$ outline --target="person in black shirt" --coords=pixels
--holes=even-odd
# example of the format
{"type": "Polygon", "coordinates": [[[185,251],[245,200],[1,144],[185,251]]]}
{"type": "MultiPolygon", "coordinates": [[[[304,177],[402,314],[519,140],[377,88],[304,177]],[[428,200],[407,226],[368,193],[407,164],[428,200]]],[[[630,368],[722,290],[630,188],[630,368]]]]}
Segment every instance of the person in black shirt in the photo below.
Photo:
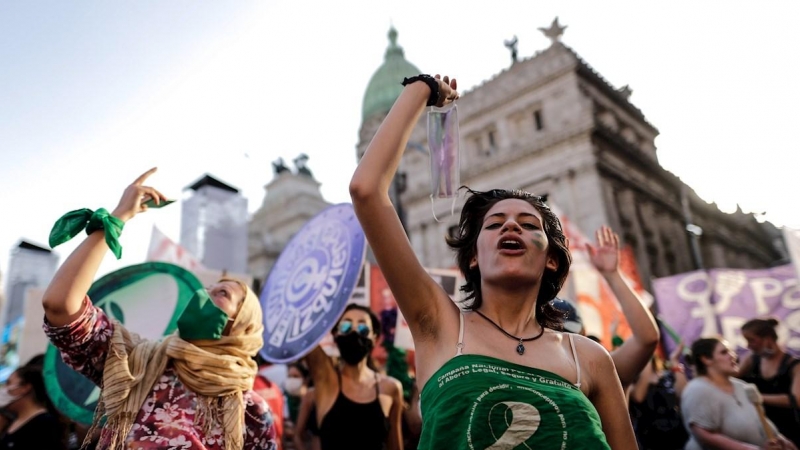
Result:
{"type": "Polygon", "coordinates": [[[316,418],[319,429],[318,433],[322,450],[336,450],[346,448],[350,450],[403,450],[401,423],[402,407],[402,388],[398,380],[377,372],[371,362],[370,354],[381,334],[381,320],[368,308],[355,304],[349,304],[334,328],[334,338],[340,354],[340,364],[338,368],[318,345],[306,358],[315,389],[316,418]]]}
{"type": "Polygon", "coordinates": [[[747,382],[755,384],[762,394],[765,413],[778,429],[783,434],[797,446],[800,447],[800,410],[797,409],[800,395],[800,360],[786,353],[777,342],[777,329],[779,322],[774,318],[756,318],[745,323],[741,328],[743,336],[746,340],[751,353],[745,357],[740,367],[739,378],[747,382]]]}
{"type": "Polygon", "coordinates": [[[631,387],[629,410],[640,450],[682,450],[690,437],[684,426],[680,409],[680,397],[688,381],[680,357],[684,346],[681,342],[671,354],[667,363],[660,356],[654,355],[649,365],[644,368],[638,379],[631,387]]]}
{"type": "Polygon", "coordinates": [[[5,386],[0,389],[0,407],[9,412],[15,417],[0,440],[0,450],[12,449],[65,450],[64,429],[56,414],[50,411],[48,407],[52,408],[46,393],[41,368],[37,366],[25,366],[16,370],[9,378],[5,386]]]}

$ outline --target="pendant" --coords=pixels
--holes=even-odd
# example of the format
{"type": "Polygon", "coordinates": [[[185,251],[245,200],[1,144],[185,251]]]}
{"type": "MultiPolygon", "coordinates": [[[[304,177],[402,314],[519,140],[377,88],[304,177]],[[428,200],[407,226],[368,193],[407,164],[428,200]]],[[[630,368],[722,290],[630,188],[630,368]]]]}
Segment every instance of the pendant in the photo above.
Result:
{"type": "Polygon", "coordinates": [[[520,341],[516,349],[516,350],[519,355],[523,355],[525,351],[525,348],[521,340],[520,341]]]}

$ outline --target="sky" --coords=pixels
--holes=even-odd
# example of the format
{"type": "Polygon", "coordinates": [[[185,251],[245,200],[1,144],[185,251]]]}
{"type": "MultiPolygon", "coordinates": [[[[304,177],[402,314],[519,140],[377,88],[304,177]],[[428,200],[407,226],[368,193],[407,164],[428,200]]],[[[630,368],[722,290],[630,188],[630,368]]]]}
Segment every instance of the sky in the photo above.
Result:
{"type": "MultiPolygon", "coordinates": [[[[536,29],[548,26],[556,15],[567,28],[562,39],[614,86],[628,85],[634,90],[630,100],[661,133],[656,140],[659,162],[725,211],[767,212],[761,219],[800,229],[797,170],[792,163],[799,146],[794,132],[800,103],[800,64],[794,55],[800,42],[796,27],[800,3],[784,1],[764,2],[519,1],[434,3],[419,1],[246,1],[242,0],[71,2],[30,0],[0,2],[0,190],[5,208],[0,226],[0,271],[6,272],[11,251],[22,238],[45,245],[53,222],[68,211],[85,207],[113,209],[126,185],[152,166],[160,169],[148,182],[169,197],[179,199],[189,194],[183,189],[207,172],[242,190],[253,213],[260,206],[272,174],[271,162],[282,156],[287,162],[304,152],[326,200],[336,203],[349,201],[347,186],[353,171],[363,95],[370,78],[382,62],[391,23],[396,27],[407,59],[425,72],[449,74],[458,78],[462,90],[469,90],[509,66],[511,56],[502,43],[516,34],[522,59],[548,47],[549,41],[536,29]]],[[[122,238],[123,259],[117,262],[109,252],[98,275],[144,260],[153,225],[177,241],[180,233],[180,207],[179,203],[137,217],[126,225],[122,238]]],[[[55,249],[63,261],[79,242],[78,238],[55,249]]]]}

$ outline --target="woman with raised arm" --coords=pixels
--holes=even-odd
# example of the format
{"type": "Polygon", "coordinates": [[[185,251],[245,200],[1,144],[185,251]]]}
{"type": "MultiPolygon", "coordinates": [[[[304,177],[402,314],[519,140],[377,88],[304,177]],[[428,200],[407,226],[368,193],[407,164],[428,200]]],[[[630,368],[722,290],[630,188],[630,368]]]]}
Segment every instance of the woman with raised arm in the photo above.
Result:
{"type": "Polygon", "coordinates": [[[409,136],[426,105],[444,106],[458,98],[456,80],[422,75],[403,81],[406,86],[371,142],[349,185],[355,210],[377,260],[410,327],[415,344],[423,423],[420,449],[496,449],[555,447],[635,449],[636,445],[626,407],[625,398],[610,355],[601,346],[584,337],[560,331],[561,317],[550,303],[560,289],[568,273],[571,258],[559,220],[539,197],[517,190],[472,191],[463,208],[457,234],[447,242],[457,252],[457,264],[465,277],[466,311],[462,313],[444,290],[428,276],[416,257],[389,197],[389,188],[399,164],[409,136]]]}
{"type": "Polygon", "coordinates": [[[596,231],[596,245],[587,244],[587,249],[592,263],[605,279],[621,306],[623,314],[631,329],[632,334],[623,344],[612,351],[611,355],[623,387],[625,388],[635,381],[640,372],[647,366],[653,355],[660,338],[660,334],[654,318],[642,302],[638,295],[625,281],[619,268],[619,236],[608,227],[604,226],[596,231]]]}
{"type": "Polygon", "coordinates": [[[335,450],[347,448],[353,450],[399,450],[403,449],[401,425],[403,403],[402,388],[398,380],[378,373],[370,361],[370,354],[380,336],[380,320],[369,308],[355,304],[349,304],[333,330],[334,339],[340,354],[340,363],[337,367],[319,346],[305,357],[314,384],[315,398],[315,416],[310,418],[318,424],[318,434],[322,450],[335,450]]]}
{"type": "Polygon", "coordinates": [[[263,320],[257,296],[242,282],[226,278],[206,289],[198,290],[178,319],[178,332],[155,343],[142,339],[93,305],[87,294],[103,258],[110,247],[119,258],[121,249],[118,239],[124,224],[138,214],[147,210],[148,200],[159,204],[167,199],[156,189],[143,185],[155,168],[142,175],[126,189],[116,209],[110,215],[105,209],[73,211],[57,223],[51,236],[51,246],[75,236],[84,225],[90,234],[60,267],[43,296],[45,316],[44,329],[48,337],[61,352],[64,362],[102,388],[94,423],[86,436],[89,440],[95,427],[103,426],[98,449],[134,449],[188,448],[204,450],[276,449],[271,413],[265,401],[251,390],[258,369],[253,357],[263,345],[263,320]]]}

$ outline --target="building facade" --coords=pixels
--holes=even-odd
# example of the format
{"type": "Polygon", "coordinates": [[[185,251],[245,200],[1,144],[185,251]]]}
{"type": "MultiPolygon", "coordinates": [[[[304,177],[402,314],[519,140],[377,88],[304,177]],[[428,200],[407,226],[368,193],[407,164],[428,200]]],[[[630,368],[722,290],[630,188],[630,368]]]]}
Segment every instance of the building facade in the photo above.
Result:
{"type": "MultiPolygon", "coordinates": [[[[518,62],[477,87],[460,95],[459,111],[461,183],[473,189],[514,188],[548,196],[549,202],[588,235],[604,224],[611,226],[634,251],[643,281],[649,289],[651,279],[705,267],[758,268],[787,262],[778,231],[770,224],[759,223],[752,214],[737,212],[729,215],[699,198],[692,189],[660,165],[654,141],[659,132],[629,100],[629,87],[615,88],[560,40],[563,29],[556,21],[544,32],[552,40],[550,47],[518,62]]],[[[433,218],[430,196],[430,175],[425,114],[411,135],[395,184],[399,193],[401,216],[413,247],[424,267],[454,267],[453,255],[443,239],[456,228],[464,196],[457,201],[454,215],[450,215],[452,200],[436,200],[434,207],[438,221],[433,218]]],[[[419,73],[411,63],[391,63],[406,70],[380,79],[383,84],[394,87],[395,97],[377,96],[371,82],[364,99],[364,113],[356,152],[359,160],[400,91],[401,78],[419,73]]],[[[383,66],[389,64],[389,55],[397,56],[395,31],[383,66]]],[[[381,68],[375,75],[390,72],[381,68]]]]}
{"type": "Polygon", "coordinates": [[[319,183],[305,164],[307,157],[301,155],[295,161],[296,169],[292,171],[279,160],[274,163],[274,178],[265,186],[266,194],[261,206],[253,215],[248,226],[248,273],[253,276],[257,287],[263,286],[269,273],[282,251],[297,231],[314,216],[330,205],[322,196],[319,183]]]}
{"type": "Polygon", "coordinates": [[[14,323],[23,317],[25,296],[28,289],[37,287],[42,288],[48,285],[55,273],[59,259],[58,255],[47,248],[22,239],[11,253],[7,276],[5,302],[0,315],[2,319],[2,329],[5,330],[8,325],[14,323]]]}
{"type": "Polygon", "coordinates": [[[207,174],[185,189],[192,191],[190,196],[182,201],[180,245],[190,252],[207,268],[238,274],[247,273],[247,226],[248,222],[247,199],[240,194],[239,190],[207,174]]]}
{"type": "MultiPolygon", "coordinates": [[[[11,371],[15,369],[20,362],[20,345],[26,321],[26,309],[30,315],[31,306],[35,310],[41,311],[41,296],[37,294],[29,295],[38,291],[40,295],[49,284],[56,271],[59,259],[58,255],[47,248],[25,240],[21,240],[16,247],[12,249],[7,275],[5,300],[0,311],[0,380],[6,380],[11,371]],[[30,304],[26,306],[26,298],[30,304]]],[[[42,317],[41,313],[35,317],[28,317],[27,319],[35,321],[41,335],[41,323],[42,317]]],[[[24,357],[30,356],[24,353],[24,357]]]]}

